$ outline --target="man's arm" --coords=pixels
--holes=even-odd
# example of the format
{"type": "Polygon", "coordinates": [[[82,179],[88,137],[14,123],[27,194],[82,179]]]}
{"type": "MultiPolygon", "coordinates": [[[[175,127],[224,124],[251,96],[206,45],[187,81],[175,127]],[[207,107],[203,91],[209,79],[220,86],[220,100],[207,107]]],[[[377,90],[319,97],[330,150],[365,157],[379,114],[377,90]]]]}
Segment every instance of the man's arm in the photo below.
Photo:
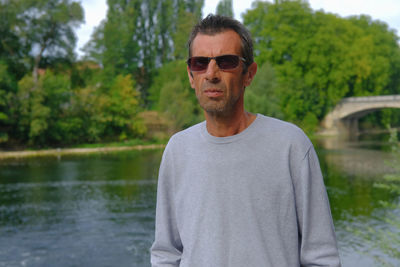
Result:
{"type": "Polygon", "coordinates": [[[310,148],[300,164],[298,171],[295,174],[295,183],[296,205],[298,217],[300,241],[300,260],[301,266],[340,266],[340,262],[336,240],[332,218],[327,195],[322,176],[317,156],[313,147],[310,148]]]}
{"type": "Polygon", "coordinates": [[[174,199],[174,187],[172,179],[174,174],[173,172],[172,159],[171,155],[168,156],[167,147],[164,153],[161,164],[159,173],[157,195],[156,219],[155,230],[155,240],[151,248],[151,261],[152,267],[172,267],[179,266],[183,249],[176,223],[176,219],[174,199]]]}

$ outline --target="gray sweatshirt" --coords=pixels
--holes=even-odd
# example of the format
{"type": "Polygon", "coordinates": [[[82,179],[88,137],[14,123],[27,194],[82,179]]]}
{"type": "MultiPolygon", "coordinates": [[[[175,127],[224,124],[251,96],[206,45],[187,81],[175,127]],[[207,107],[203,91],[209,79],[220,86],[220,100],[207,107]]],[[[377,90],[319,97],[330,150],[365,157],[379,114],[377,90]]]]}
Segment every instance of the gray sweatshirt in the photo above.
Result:
{"type": "Polygon", "coordinates": [[[338,251],[328,200],[316,154],[310,141],[300,129],[291,124],[258,114],[256,120],[246,129],[237,135],[226,137],[214,137],[208,133],[205,121],[174,135],[170,140],[164,152],[159,174],[157,197],[155,240],[151,249],[151,262],[153,267],[170,266],[193,267],[253,267],[268,266],[274,267],[313,266],[340,266],[338,251]]]}

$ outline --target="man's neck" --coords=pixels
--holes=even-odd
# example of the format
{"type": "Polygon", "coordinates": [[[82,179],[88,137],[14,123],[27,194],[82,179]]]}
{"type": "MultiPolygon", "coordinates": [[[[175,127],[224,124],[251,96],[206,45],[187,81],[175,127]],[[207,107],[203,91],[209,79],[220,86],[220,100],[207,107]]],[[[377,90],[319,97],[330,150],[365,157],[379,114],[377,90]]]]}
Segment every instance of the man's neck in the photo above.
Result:
{"type": "Polygon", "coordinates": [[[211,114],[205,113],[206,123],[207,127],[207,131],[212,135],[218,137],[223,137],[235,135],[243,131],[256,119],[256,115],[242,110],[226,116],[215,114],[211,114]]]}

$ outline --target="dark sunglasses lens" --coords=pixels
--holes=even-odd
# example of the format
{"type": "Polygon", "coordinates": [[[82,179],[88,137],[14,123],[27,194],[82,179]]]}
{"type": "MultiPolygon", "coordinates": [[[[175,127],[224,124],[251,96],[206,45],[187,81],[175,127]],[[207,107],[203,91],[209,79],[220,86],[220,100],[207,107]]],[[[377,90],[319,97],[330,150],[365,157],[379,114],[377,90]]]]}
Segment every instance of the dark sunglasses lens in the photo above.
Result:
{"type": "Polygon", "coordinates": [[[189,62],[189,68],[193,71],[201,71],[206,70],[209,62],[209,58],[205,57],[192,57],[191,59],[190,57],[188,64],[189,62]]]}
{"type": "MultiPolygon", "coordinates": [[[[216,61],[219,68],[223,70],[227,70],[236,68],[239,64],[239,56],[233,55],[225,55],[223,56],[219,56],[215,58],[216,61]]],[[[203,71],[207,69],[209,63],[212,58],[204,57],[192,57],[187,62],[189,67],[191,71],[203,71]]]]}
{"type": "Polygon", "coordinates": [[[217,63],[219,68],[224,70],[233,69],[237,67],[239,63],[239,57],[234,55],[223,55],[225,56],[220,56],[216,58],[217,63]]]}

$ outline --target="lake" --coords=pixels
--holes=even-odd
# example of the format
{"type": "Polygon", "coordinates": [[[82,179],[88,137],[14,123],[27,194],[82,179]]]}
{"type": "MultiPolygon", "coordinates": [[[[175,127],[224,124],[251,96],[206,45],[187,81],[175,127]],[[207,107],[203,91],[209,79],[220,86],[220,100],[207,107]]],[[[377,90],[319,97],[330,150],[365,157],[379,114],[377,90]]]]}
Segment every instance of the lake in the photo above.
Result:
{"type": "MultiPolygon", "coordinates": [[[[154,224],[157,176],[162,150],[143,150],[81,156],[46,157],[17,160],[0,161],[0,266],[149,266],[149,249],[154,237],[154,224]]],[[[394,204],[400,201],[399,196],[373,185],[379,182],[384,182],[383,175],[394,171],[387,162],[391,161],[393,156],[387,143],[366,139],[350,142],[326,139],[314,140],[327,188],[339,244],[342,263],[344,267],[359,266],[377,266],[379,260],[384,260],[398,267],[400,262],[376,245],[374,231],[366,234],[365,229],[390,233],[399,231],[384,219],[399,215],[400,210],[381,205],[381,201],[394,204]]],[[[400,244],[390,244],[399,248],[400,244]]]]}

